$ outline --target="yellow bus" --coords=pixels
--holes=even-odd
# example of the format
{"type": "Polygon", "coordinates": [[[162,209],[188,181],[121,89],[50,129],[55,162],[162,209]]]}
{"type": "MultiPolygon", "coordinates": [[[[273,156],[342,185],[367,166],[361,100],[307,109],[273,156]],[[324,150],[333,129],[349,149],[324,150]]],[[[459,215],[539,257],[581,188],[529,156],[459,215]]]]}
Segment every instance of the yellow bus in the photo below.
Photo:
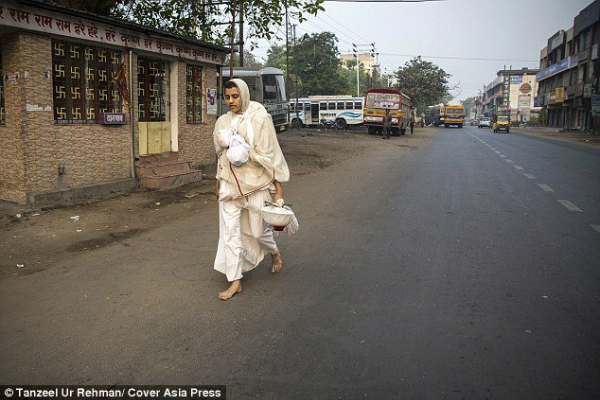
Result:
{"type": "Polygon", "coordinates": [[[465,108],[462,106],[446,106],[444,112],[444,127],[448,127],[451,125],[456,125],[460,128],[462,128],[465,120],[465,108]]]}

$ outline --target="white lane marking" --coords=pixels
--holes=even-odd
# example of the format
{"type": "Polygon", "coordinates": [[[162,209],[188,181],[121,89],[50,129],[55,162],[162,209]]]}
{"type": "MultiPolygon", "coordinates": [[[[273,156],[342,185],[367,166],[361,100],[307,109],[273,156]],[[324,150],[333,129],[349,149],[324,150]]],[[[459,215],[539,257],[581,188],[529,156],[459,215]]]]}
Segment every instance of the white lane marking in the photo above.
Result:
{"type": "Polygon", "coordinates": [[[534,175],[526,173],[524,173],[524,177],[525,176],[529,179],[536,179],[536,177],[534,175]]]}
{"type": "Polygon", "coordinates": [[[495,153],[500,154],[502,153],[499,151],[495,151],[495,153]]]}
{"type": "Polygon", "coordinates": [[[538,184],[539,187],[543,190],[547,192],[554,192],[554,190],[547,185],[545,184],[538,184]]]}
{"type": "Polygon", "coordinates": [[[509,163],[513,163],[514,161],[510,159],[506,159],[505,161],[509,163]]]}
{"type": "Polygon", "coordinates": [[[599,233],[600,233],[600,225],[590,224],[591,227],[599,233]]]}
{"type": "Polygon", "coordinates": [[[514,168],[518,170],[523,170],[524,168],[520,166],[516,165],[513,165],[514,168]]]}
{"type": "Polygon", "coordinates": [[[506,158],[506,155],[500,155],[500,157],[505,158],[506,158]]]}
{"type": "Polygon", "coordinates": [[[557,201],[570,211],[575,212],[583,212],[583,210],[582,210],[568,200],[559,200],[557,201]]]}

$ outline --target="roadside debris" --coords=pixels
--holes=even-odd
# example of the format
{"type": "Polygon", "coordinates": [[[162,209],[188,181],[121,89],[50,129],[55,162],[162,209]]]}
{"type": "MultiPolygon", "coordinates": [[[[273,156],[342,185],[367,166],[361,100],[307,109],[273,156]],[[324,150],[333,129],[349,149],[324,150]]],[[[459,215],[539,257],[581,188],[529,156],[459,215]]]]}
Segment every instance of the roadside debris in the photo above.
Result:
{"type": "Polygon", "coordinates": [[[25,266],[25,264],[16,264],[16,267],[19,268],[24,268],[25,266]]]}
{"type": "Polygon", "coordinates": [[[80,216],[78,215],[76,216],[74,216],[70,217],[70,219],[77,222],[78,220],[79,222],[80,216]]]}

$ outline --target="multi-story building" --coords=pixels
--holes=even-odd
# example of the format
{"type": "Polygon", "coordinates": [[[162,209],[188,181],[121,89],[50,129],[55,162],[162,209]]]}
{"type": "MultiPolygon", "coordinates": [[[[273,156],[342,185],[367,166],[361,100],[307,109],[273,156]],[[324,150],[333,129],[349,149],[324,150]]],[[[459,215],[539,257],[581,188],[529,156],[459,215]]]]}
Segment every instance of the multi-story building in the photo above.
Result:
{"type": "Polygon", "coordinates": [[[533,69],[523,68],[518,70],[508,69],[504,69],[497,72],[497,78],[484,87],[482,95],[482,115],[491,117],[499,112],[510,112],[512,121],[529,121],[532,114],[536,114],[540,109],[535,107],[533,99],[537,96],[537,86],[536,75],[540,69],[533,69]]]}
{"type": "Polygon", "coordinates": [[[600,30],[600,0],[596,0],[577,15],[574,20],[574,25],[566,31],[560,30],[548,39],[547,46],[542,49],[540,55],[540,71],[537,75],[539,89],[535,105],[546,108],[546,122],[548,126],[585,130],[593,128],[593,121],[591,113],[591,101],[593,93],[597,92],[598,78],[598,45],[600,30]]]}

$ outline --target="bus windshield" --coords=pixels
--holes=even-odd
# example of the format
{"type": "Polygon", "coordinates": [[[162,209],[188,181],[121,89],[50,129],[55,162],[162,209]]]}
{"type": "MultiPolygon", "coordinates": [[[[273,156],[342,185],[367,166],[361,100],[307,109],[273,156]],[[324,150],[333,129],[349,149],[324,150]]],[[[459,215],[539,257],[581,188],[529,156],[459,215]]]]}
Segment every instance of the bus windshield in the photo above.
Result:
{"type": "Polygon", "coordinates": [[[400,94],[382,93],[368,93],[366,101],[366,108],[381,108],[400,109],[400,94]]]}
{"type": "Polygon", "coordinates": [[[287,101],[285,93],[285,88],[283,76],[279,75],[263,75],[264,100],[266,102],[283,102],[287,101]]]}

